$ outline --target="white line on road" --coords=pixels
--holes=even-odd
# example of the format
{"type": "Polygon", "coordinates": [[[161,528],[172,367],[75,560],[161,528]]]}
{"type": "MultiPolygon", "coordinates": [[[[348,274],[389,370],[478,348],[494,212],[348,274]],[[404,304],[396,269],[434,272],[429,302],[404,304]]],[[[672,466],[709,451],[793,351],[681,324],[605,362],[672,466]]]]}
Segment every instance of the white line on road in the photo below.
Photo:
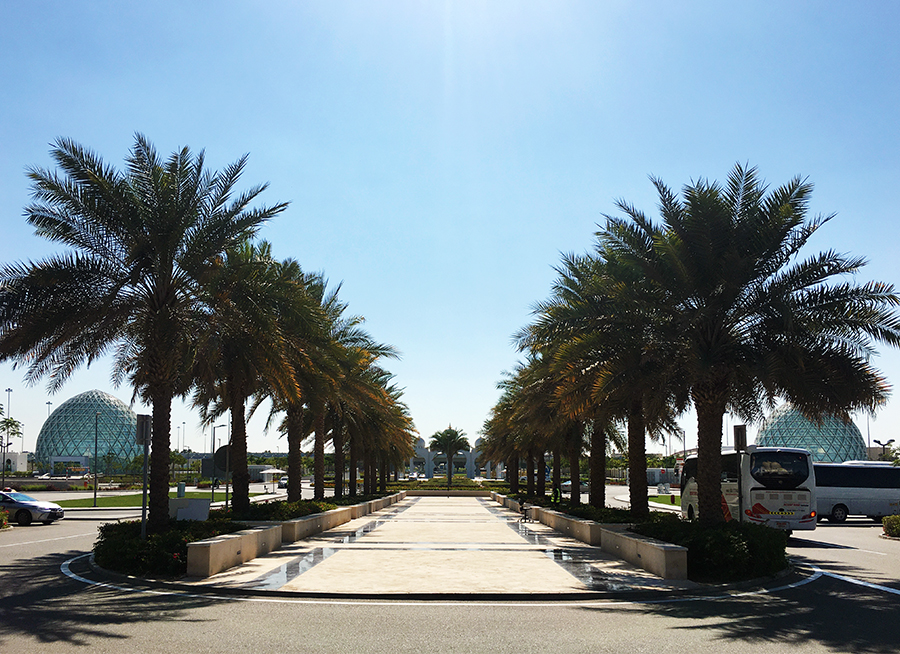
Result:
{"type": "Polygon", "coordinates": [[[91,556],[91,554],[83,554],[68,560],[61,565],[61,571],[69,578],[91,586],[126,592],[134,592],[165,596],[181,596],[191,598],[211,599],[230,602],[239,601],[245,602],[325,605],[396,606],[445,606],[512,607],[547,608],[574,607],[610,608],[631,605],[659,604],[694,601],[710,601],[725,600],[762,594],[768,594],[805,585],[821,577],[824,572],[814,568],[814,574],[807,578],[781,587],[725,595],[682,597],[657,600],[611,601],[595,600],[556,602],[491,602],[413,601],[300,599],[228,596],[217,595],[210,593],[197,593],[135,588],[90,580],[71,571],[70,564],[79,559],[91,556]]]}
{"type": "Polygon", "coordinates": [[[33,541],[0,545],[0,548],[13,547],[21,547],[21,546],[55,541],[67,539],[78,538],[82,538],[92,535],[90,534],[82,534],[78,535],[73,535],[62,537],[51,538],[33,541]]]}
{"type": "Polygon", "coordinates": [[[900,595],[900,589],[898,589],[873,583],[839,574],[821,571],[823,575],[853,584],[859,585],[864,587],[897,595],[900,595]]]}

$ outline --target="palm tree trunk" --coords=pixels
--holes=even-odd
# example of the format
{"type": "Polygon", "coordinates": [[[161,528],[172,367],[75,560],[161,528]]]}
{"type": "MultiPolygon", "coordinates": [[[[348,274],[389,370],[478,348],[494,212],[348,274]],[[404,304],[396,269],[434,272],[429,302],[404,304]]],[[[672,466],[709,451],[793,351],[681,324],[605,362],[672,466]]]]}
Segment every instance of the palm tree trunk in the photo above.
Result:
{"type": "Polygon", "coordinates": [[[324,499],[325,469],[325,413],[324,406],[316,406],[314,413],[314,499],[319,500],[324,499]]]}
{"type": "Polygon", "coordinates": [[[607,445],[605,425],[605,421],[594,420],[592,424],[590,466],[590,505],[600,508],[605,508],[606,462],[606,453],[607,445]]]}
{"type": "Polygon", "coordinates": [[[546,496],[545,452],[540,450],[537,457],[536,464],[537,486],[537,490],[536,492],[538,496],[542,497],[546,496]]]}
{"type": "Polygon", "coordinates": [[[248,467],[246,425],[244,411],[244,399],[235,399],[230,409],[232,428],[230,455],[230,464],[232,468],[233,493],[232,506],[235,515],[246,515],[249,511],[249,489],[250,477],[248,467]]]}
{"type": "Polygon", "coordinates": [[[644,520],[649,514],[647,484],[647,472],[645,438],[646,432],[644,420],[642,399],[639,398],[633,401],[629,410],[627,427],[628,439],[630,494],[631,513],[636,521],[644,520]]]}
{"type": "Polygon", "coordinates": [[[247,466],[247,424],[244,420],[244,402],[242,398],[231,405],[231,449],[230,462],[232,471],[231,476],[233,487],[233,494],[230,501],[236,515],[245,515],[250,509],[250,471],[247,466]]]}
{"type": "Polygon", "coordinates": [[[529,448],[526,457],[526,492],[529,497],[533,497],[535,494],[534,466],[535,452],[533,448],[529,448]]]}
{"type": "Polygon", "coordinates": [[[387,476],[388,470],[388,466],[387,457],[384,455],[382,455],[380,463],[379,478],[379,493],[386,493],[387,476]]]}
{"type": "Polygon", "coordinates": [[[171,410],[171,393],[165,390],[154,390],[151,395],[152,407],[152,429],[149,480],[149,507],[148,530],[151,534],[165,531],[169,521],[168,505],[169,495],[170,426],[171,410]]]}
{"type": "Polygon", "coordinates": [[[557,446],[553,450],[553,468],[552,475],[553,497],[558,499],[561,503],[562,493],[561,495],[562,472],[562,459],[561,448],[557,446]]]}
{"type": "Polygon", "coordinates": [[[287,413],[288,464],[288,477],[287,498],[288,502],[298,502],[301,498],[302,458],[301,445],[302,441],[303,411],[301,407],[295,408],[291,407],[287,413]]]}
{"type": "Polygon", "coordinates": [[[518,478],[519,472],[519,460],[517,455],[514,454],[509,457],[507,468],[507,478],[510,488],[510,493],[515,494],[519,494],[519,482],[518,478]]]}
{"type": "Polygon", "coordinates": [[[332,438],[334,449],[335,479],[334,492],[334,497],[342,497],[344,493],[344,468],[343,435],[343,421],[341,408],[336,408],[333,414],[332,433],[332,438]]]}
{"type": "Polygon", "coordinates": [[[697,414],[698,428],[698,470],[697,474],[698,496],[698,518],[701,523],[707,525],[719,524],[725,521],[721,490],[721,462],[722,428],[725,404],[720,391],[724,384],[710,384],[711,388],[696,388],[691,392],[697,414]]]}
{"type": "Polygon", "coordinates": [[[454,453],[448,451],[446,456],[447,460],[447,486],[448,492],[451,488],[453,473],[453,459],[454,453]]]}
{"type": "Polygon", "coordinates": [[[570,497],[570,505],[573,507],[580,505],[580,465],[581,439],[580,433],[577,440],[570,435],[569,452],[570,474],[570,482],[571,486],[570,497]]]}
{"type": "Polygon", "coordinates": [[[358,447],[358,436],[352,431],[350,438],[349,485],[349,494],[352,498],[357,496],[357,483],[359,456],[358,447]]]}

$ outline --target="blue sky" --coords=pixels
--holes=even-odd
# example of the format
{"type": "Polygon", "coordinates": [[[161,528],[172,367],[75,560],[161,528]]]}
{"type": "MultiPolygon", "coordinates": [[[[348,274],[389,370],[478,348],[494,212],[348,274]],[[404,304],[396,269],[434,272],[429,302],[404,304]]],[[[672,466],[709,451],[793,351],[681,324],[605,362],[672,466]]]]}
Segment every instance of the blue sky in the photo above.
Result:
{"type": "MultiPolygon", "coordinates": [[[[898,237],[895,192],[900,166],[897,109],[900,104],[900,7],[882,2],[493,2],[56,2],[0,4],[0,226],[0,262],[42,258],[55,247],[36,238],[21,214],[30,197],[25,166],[49,166],[49,143],[59,136],[71,137],[120,167],[137,132],[145,133],[163,154],[187,144],[217,169],[249,152],[244,187],[268,180],[265,203],[289,200],[292,206],[262,231],[279,257],[291,257],[343,284],[342,295],[375,338],[398,347],[404,358],[390,364],[423,438],[452,423],[474,439],[498,395],[495,384],[518,358],[510,336],[528,321],[533,304],[547,296],[561,252],[588,250],[597,225],[621,197],[653,214],[657,202],[647,175],[656,175],[675,188],[700,177],[723,179],[735,162],[749,162],[774,186],[800,174],[816,184],[811,212],[838,215],[814,238],[810,251],[830,248],[868,257],[870,263],[857,278],[899,283],[894,245],[898,237]]],[[[108,390],[128,403],[132,389],[110,387],[110,366],[102,361],[75,375],[58,395],[49,398],[43,385],[25,387],[21,372],[0,365],[0,382],[12,390],[12,415],[25,423],[25,449],[32,449],[48,408],[92,387],[108,390]]],[[[177,404],[173,409],[173,444],[184,422],[187,446],[207,451],[195,410],[177,404]]],[[[896,398],[870,424],[871,438],[893,438],[900,420],[896,398]]],[[[249,428],[251,450],[287,448],[257,417],[249,428]]],[[[900,376],[899,353],[882,349],[876,362],[895,386],[900,376]]],[[[688,445],[697,439],[687,415],[688,445]]]]}

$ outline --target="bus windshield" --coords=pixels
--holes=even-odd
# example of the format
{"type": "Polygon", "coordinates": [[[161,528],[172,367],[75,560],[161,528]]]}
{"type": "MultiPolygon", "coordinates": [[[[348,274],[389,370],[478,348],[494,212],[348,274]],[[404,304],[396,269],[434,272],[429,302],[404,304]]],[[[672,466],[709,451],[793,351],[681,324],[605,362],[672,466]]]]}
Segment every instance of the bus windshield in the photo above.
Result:
{"type": "Polygon", "coordinates": [[[752,452],[750,459],[750,473],[753,479],[766,488],[773,489],[791,489],[796,488],[810,477],[808,459],[805,455],[795,452],[767,452],[752,452]]]}

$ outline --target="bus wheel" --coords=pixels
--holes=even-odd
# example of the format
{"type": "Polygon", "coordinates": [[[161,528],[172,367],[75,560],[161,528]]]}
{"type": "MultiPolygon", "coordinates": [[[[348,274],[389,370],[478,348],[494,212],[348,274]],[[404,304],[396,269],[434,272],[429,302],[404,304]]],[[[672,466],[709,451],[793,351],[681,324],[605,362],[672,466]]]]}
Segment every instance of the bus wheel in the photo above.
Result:
{"type": "Polygon", "coordinates": [[[830,522],[841,523],[845,521],[848,515],[848,508],[841,504],[838,504],[833,507],[830,517],[830,522]]]}

